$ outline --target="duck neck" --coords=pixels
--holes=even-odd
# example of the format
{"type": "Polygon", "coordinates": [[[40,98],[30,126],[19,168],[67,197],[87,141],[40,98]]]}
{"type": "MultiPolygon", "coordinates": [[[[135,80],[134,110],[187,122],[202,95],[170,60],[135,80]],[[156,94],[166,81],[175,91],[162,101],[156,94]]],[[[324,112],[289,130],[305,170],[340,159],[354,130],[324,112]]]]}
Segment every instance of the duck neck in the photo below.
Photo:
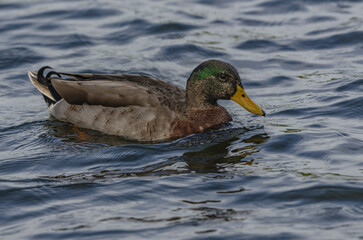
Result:
{"type": "Polygon", "coordinates": [[[215,100],[210,99],[205,92],[203,88],[196,86],[198,85],[194,83],[192,87],[188,82],[187,86],[186,95],[186,105],[187,109],[197,109],[195,108],[202,109],[209,108],[218,106],[217,101],[215,100]]]}

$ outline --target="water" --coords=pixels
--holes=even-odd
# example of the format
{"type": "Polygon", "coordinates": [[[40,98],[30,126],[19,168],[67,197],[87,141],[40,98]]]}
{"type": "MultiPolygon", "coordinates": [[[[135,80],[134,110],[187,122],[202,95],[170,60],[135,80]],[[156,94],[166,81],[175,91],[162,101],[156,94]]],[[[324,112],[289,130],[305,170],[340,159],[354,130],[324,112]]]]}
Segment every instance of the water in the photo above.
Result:
{"type": "Polygon", "coordinates": [[[363,30],[363,1],[294,0],[216,1],[212,0],[166,1],[18,1],[2,0],[0,7],[0,239],[311,239],[363,239],[363,131],[362,127],[363,107],[363,30]],[[240,71],[246,91],[252,99],[266,110],[268,117],[253,116],[232,101],[220,101],[233,116],[234,122],[221,128],[170,142],[155,144],[141,144],[86,130],[86,136],[70,125],[50,118],[42,98],[27,78],[26,70],[36,70],[47,64],[60,71],[116,73],[128,72],[149,74],[183,87],[192,69],[201,62],[211,58],[218,58],[231,63],[240,71]]]}

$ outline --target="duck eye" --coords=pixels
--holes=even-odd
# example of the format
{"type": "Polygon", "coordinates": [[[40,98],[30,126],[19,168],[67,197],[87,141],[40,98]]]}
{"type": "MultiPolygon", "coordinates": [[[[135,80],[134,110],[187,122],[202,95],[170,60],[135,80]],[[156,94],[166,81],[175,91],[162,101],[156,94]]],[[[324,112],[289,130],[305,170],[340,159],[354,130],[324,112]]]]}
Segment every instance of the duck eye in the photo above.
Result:
{"type": "Polygon", "coordinates": [[[221,81],[225,81],[227,79],[227,75],[225,74],[221,74],[220,76],[219,74],[219,78],[221,81]]]}

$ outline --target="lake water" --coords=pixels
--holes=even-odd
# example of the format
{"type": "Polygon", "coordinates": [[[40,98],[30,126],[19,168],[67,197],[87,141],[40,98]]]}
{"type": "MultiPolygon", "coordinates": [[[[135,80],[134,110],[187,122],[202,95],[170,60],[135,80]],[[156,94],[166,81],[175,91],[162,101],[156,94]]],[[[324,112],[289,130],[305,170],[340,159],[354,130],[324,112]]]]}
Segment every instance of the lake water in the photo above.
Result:
{"type": "Polygon", "coordinates": [[[363,2],[359,0],[291,0],[219,1],[215,0],[157,1],[130,0],[126,1],[20,1],[1,0],[0,8],[0,239],[280,239],[363,239],[363,14],[363,2]],[[50,117],[42,97],[28,80],[27,70],[37,70],[45,64],[66,72],[144,73],[184,87],[191,72],[201,61],[217,58],[231,63],[238,69],[247,92],[252,99],[266,110],[268,117],[253,116],[232,101],[219,102],[232,114],[234,121],[220,129],[205,132],[174,141],[155,144],[142,144],[88,130],[80,130],[50,117]]]}

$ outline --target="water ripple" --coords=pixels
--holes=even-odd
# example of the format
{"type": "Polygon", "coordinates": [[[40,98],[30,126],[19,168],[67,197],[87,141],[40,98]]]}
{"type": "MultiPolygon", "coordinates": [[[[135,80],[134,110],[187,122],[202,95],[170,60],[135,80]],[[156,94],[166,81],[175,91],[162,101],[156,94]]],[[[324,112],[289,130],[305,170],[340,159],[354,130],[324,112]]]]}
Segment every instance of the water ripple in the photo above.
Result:
{"type": "Polygon", "coordinates": [[[0,209],[6,209],[0,216],[0,239],[221,239],[357,239],[362,237],[362,225],[363,133],[361,123],[363,107],[361,66],[363,62],[362,0],[294,0],[222,1],[212,0],[164,1],[93,1],[13,2],[0,0],[0,73],[0,209]],[[140,143],[73,126],[50,117],[42,98],[27,78],[27,70],[36,70],[45,65],[72,72],[140,73],[166,80],[183,87],[191,71],[201,62],[211,58],[218,58],[232,63],[238,69],[248,95],[267,112],[267,117],[254,116],[232,101],[219,101],[231,114],[234,121],[221,127],[173,141],[157,143],[140,143]]]}
{"type": "Polygon", "coordinates": [[[21,65],[28,64],[31,62],[35,63],[40,61],[45,58],[29,48],[23,47],[13,47],[11,48],[5,49],[1,49],[0,52],[0,69],[8,69],[21,65]]]}
{"type": "Polygon", "coordinates": [[[226,54],[220,51],[217,51],[192,44],[183,44],[181,45],[172,45],[165,47],[163,47],[161,51],[160,51],[156,54],[155,58],[160,60],[164,59],[170,61],[177,61],[182,62],[188,60],[191,56],[195,56],[195,54],[203,58],[220,58],[224,56],[226,56],[226,54]],[[159,57],[162,56],[164,57],[159,57]]]}
{"type": "Polygon", "coordinates": [[[293,46],[300,50],[317,49],[326,49],[337,48],[352,45],[360,44],[363,40],[363,32],[361,31],[353,31],[355,32],[350,32],[342,34],[338,34],[323,38],[313,39],[297,40],[293,42],[292,43],[293,46]]]}

